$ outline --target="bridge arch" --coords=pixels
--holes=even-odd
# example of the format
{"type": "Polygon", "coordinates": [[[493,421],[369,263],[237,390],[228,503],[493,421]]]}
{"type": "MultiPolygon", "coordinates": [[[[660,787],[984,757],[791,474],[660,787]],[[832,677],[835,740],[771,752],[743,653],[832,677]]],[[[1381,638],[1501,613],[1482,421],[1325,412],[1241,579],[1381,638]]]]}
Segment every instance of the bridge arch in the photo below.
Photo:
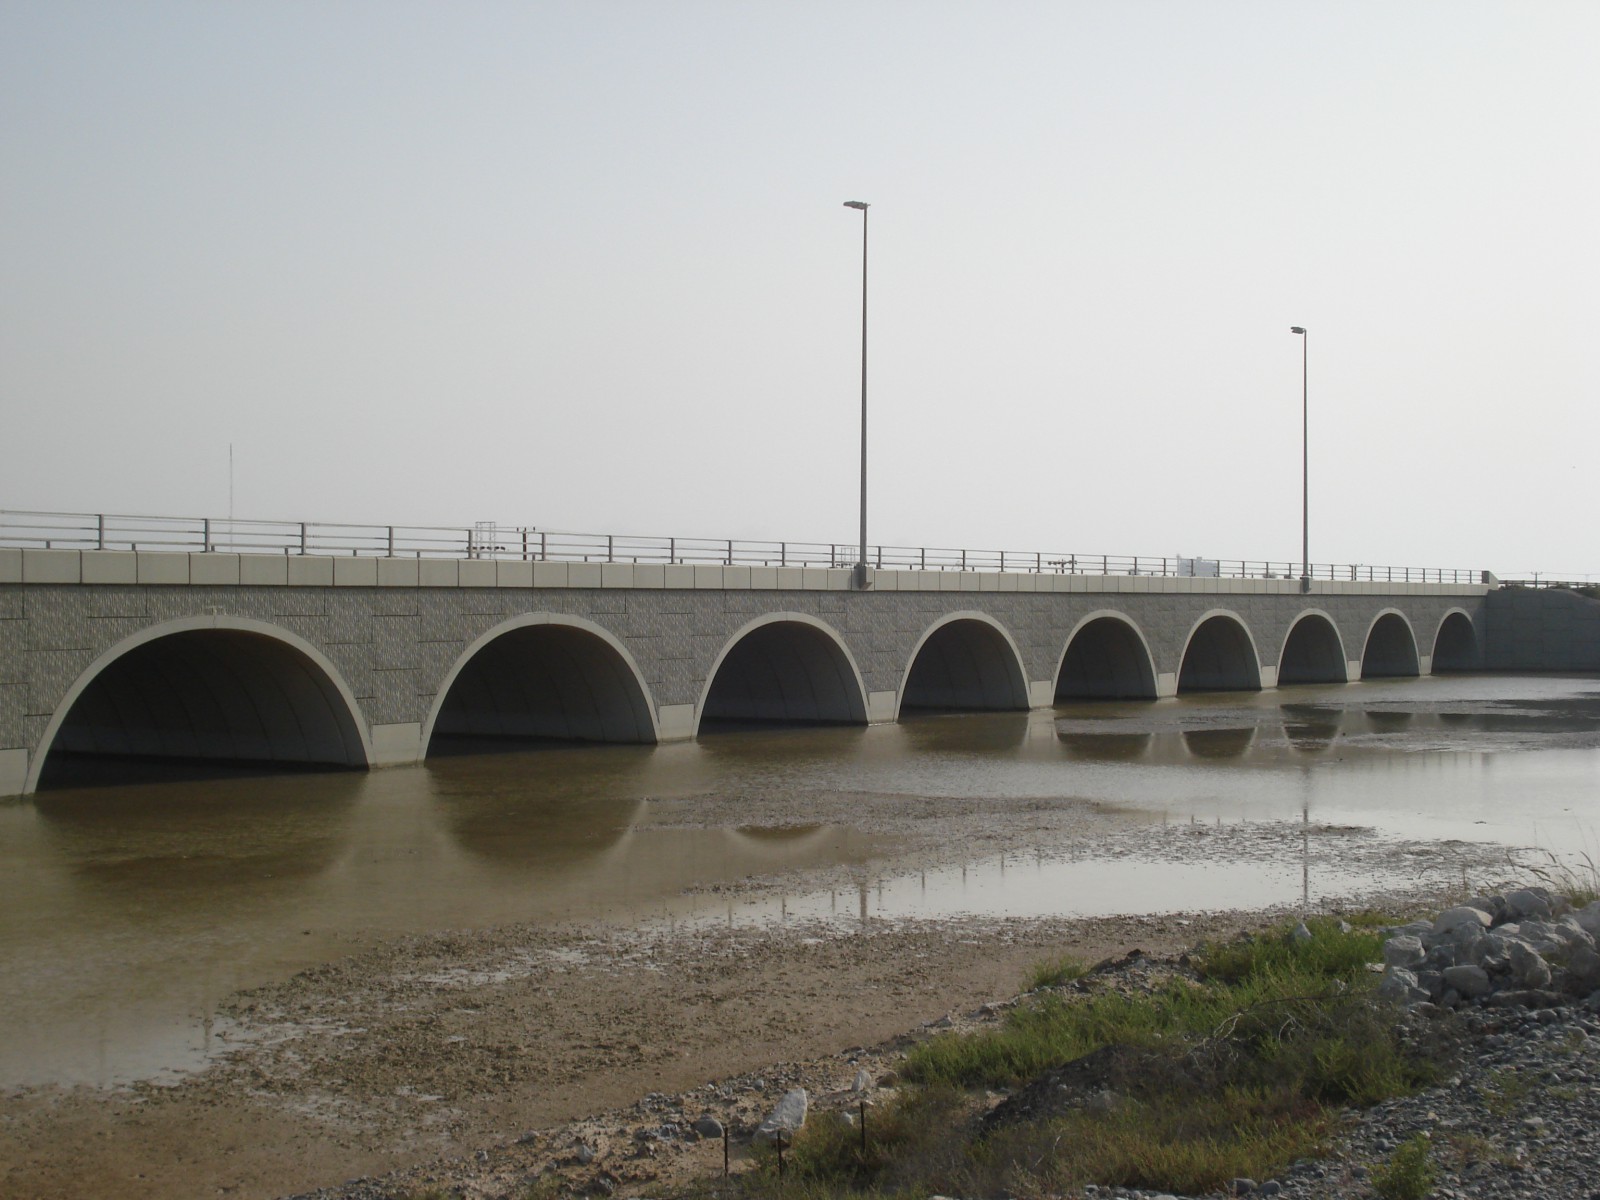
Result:
{"type": "Polygon", "coordinates": [[[528,742],[552,741],[654,743],[659,739],[654,705],[643,675],[627,647],[606,628],[583,618],[564,614],[532,613],[509,618],[482,634],[457,659],[436,692],[422,734],[425,753],[433,752],[436,739],[487,739],[528,742]]]}
{"type": "Polygon", "coordinates": [[[1476,629],[1469,615],[1462,608],[1452,608],[1442,617],[1433,641],[1432,672],[1468,671],[1482,668],[1482,653],[1476,629]]]}
{"type": "Polygon", "coordinates": [[[1416,639],[1410,622],[1399,609],[1387,608],[1376,615],[1368,631],[1362,655],[1362,678],[1418,676],[1421,672],[1416,639]]]}
{"type": "Polygon", "coordinates": [[[355,695],[337,667],[310,642],[279,626],[249,618],[207,615],[161,622],[122,640],[98,656],[72,683],[52,714],[34,754],[24,786],[25,793],[36,792],[54,754],[74,754],[166,761],[195,761],[365,767],[373,760],[370,736],[355,695]]]}
{"type": "Polygon", "coordinates": [[[1297,615],[1286,635],[1280,652],[1277,679],[1278,684],[1348,682],[1348,667],[1343,642],[1333,618],[1324,610],[1308,609],[1297,615]]]}
{"type": "Polygon", "coordinates": [[[1177,689],[1179,693],[1200,691],[1261,690],[1260,662],[1252,635],[1243,619],[1232,610],[1212,609],[1191,626],[1181,658],[1177,689]]]}
{"type": "Polygon", "coordinates": [[[921,635],[903,672],[897,716],[908,708],[965,711],[1028,710],[1028,691],[1018,647],[1008,629],[988,614],[970,610],[946,614],[921,635]]]}
{"type": "Polygon", "coordinates": [[[1112,610],[1098,610],[1083,617],[1068,636],[1057,670],[1054,699],[1155,699],[1157,695],[1156,675],[1148,643],[1140,627],[1125,614],[1112,610]]]}
{"type": "Polygon", "coordinates": [[[867,720],[866,693],[861,672],[838,630],[810,614],[786,611],[767,614],[750,621],[729,638],[711,666],[696,709],[696,734],[707,721],[758,721],[791,724],[865,724],[867,720]]]}

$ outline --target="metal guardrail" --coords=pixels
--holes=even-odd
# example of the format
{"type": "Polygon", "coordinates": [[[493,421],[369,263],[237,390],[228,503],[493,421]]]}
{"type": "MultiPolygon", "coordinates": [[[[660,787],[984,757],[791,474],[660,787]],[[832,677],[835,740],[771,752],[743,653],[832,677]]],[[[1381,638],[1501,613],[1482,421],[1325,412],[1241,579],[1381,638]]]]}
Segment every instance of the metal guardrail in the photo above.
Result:
{"type": "MultiPolygon", "coordinates": [[[[847,568],[856,564],[856,544],[590,534],[483,523],[467,526],[382,526],[342,523],[190,518],[0,510],[0,547],[382,557],[507,559],[528,561],[847,568]]],[[[1300,564],[1274,561],[893,546],[869,546],[869,565],[876,569],[1006,572],[1053,574],[1288,579],[1300,577],[1300,564]]],[[[1486,579],[1481,570],[1359,564],[1312,564],[1311,576],[1318,580],[1478,584],[1486,579]]]]}

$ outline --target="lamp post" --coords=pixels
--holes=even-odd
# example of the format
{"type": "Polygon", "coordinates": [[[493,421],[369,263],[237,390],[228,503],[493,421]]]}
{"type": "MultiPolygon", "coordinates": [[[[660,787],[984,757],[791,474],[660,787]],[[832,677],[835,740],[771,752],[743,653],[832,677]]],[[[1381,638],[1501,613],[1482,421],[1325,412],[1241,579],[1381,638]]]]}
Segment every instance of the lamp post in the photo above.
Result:
{"type": "Polygon", "coordinates": [[[1302,338],[1302,405],[1303,429],[1302,462],[1303,493],[1302,500],[1302,567],[1301,586],[1303,592],[1310,592],[1309,548],[1308,417],[1308,338],[1306,327],[1292,326],[1290,332],[1302,338]]]}
{"type": "Polygon", "coordinates": [[[856,588],[864,590],[868,587],[867,570],[867,262],[868,202],[846,201],[843,206],[861,211],[863,223],[862,288],[860,479],[860,532],[859,557],[854,572],[853,583],[856,588]]]}

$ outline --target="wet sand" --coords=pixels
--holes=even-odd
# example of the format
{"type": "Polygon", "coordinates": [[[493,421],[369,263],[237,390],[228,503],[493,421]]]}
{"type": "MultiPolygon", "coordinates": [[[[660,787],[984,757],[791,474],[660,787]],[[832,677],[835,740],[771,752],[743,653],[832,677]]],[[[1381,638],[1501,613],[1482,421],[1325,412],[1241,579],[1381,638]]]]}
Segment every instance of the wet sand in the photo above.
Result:
{"type": "MultiPolygon", "coordinates": [[[[511,925],[395,939],[227,1000],[215,1037],[235,1049],[172,1086],[19,1088],[0,1097],[0,1195],[23,1197],[281,1196],[457,1157],[473,1165],[474,1188],[489,1196],[573,1153],[570,1121],[632,1109],[648,1093],[680,1093],[743,1078],[727,1095],[753,1113],[795,1079],[826,1090],[869,1048],[934,1021],[1014,997],[1032,963],[1066,951],[1092,961],[1137,949],[1167,953],[1268,920],[1279,913],[1206,913],[1207,896],[1193,895],[1160,916],[865,920],[847,904],[838,919],[728,923],[668,921],[638,927],[511,925]]],[[[1358,865],[1367,885],[1344,896],[1320,895],[1317,908],[1376,903],[1396,909],[1505,874],[1505,847],[1487,844],[1399,842],[1360,828],[1286,822],[1173,826],[1088,803],[863,795],[799,796],[774,793],[655,803],[646,823],[756,830],[781,838],[817,824],[848,825],[876,839],[875,873],[912,872],[992,853],[1164,863],[1234,863],[1246,873],[1265,860],[1304,862],[1308,870],[1358,865]]],[[[724,884],[729,904],[772,905],[778,897],[849,887],[858,876],[842,865],[724,884]]],[[[667,1167],[645,1154],[634,1182],[641,1186],[667,1167]]],[[[1148,896],[1127,896],[1125,911],[1152,911],[1148,896]]]]}

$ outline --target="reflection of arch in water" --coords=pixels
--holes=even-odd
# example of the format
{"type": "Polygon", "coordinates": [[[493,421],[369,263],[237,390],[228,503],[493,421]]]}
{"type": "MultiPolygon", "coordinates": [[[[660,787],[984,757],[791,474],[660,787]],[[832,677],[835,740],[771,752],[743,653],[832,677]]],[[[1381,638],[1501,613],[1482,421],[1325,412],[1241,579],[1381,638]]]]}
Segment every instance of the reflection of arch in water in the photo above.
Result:
{"type": "Polygon", "coordinates": [[[1095,733],[1058,731],[1057,737],[1072,758],[1087,761],[1130,761],[1143,757],[1151,745],[1151,734],[1146,732],[1095,733]]]}
{"type": "Polygon", "coordinates": [[[1155,699],[1157,694],[1151,653],[1141,630],[1124,614],[1108,611],[1087,614],[1070,634],[1058,668],[1054,695],[1056,699],[1155,699]]]}
{"type": "Polygon", "coordinates": [[[1014,750],[1025,743],[1033,721],[1027,713],[1017,712],[966,714],[958,719],[929,715],[910,714],[900,724],[901,734],[912,749],[919,752],[946,753],[984,753],[1014,750]]]}
{"type": "Polygon", "coordinates": [[[451,743],[480,750],[482,742],[523,745],[547,741],[649,743],[657,741],[654,704],[637,664],[625,646],[605,628],[576,616],[539,613],[520,615],[489,630],[469,645],[440,685],[422,734],[429,754],[448,748],[451,743]]]}
{"type": "Polygon", "coordinates": [[[1196,757],[1211,759],[1240,757],[1247,752],[1255,739],[1256,726],[1230,728],[1182,730],[1182,738],[1188,752],[1196,757]]]}
{"type": "Polygon", "coordinates": [[[977,611],[951,612],[924,632],[914,649],[902,679],[900,710],[996,711],[1028,710],[1028,691],[1019,651],[1010,633],[991,617],[977,611]]]}
{"type": "Polygon", "coordinates": [[[1372,731],[1378,733],[1400,732],[1409,727],[1413,721],[1414,713],[1408,710],[1368,709],[1364,711],[1365,720],[1372,731]]]}
{"type": "Polygon", "coordinates": [[[1328,749],[1340,734],[1344,713],[1343,709],[1331,706],[1287,704],[1281,706],[1284,734],[1292,747],[1305,753],[1319,753],[1328,749]]]}
{"type": "Polygon", "coordinates": [[[1416,640],[1408,619],[1396,609],[1387,609],[1376,616],[1368,632],[1362,657],[1362,677],[1394,677],[1417,676],[1420,670],[1416,640]]]}
{"type": "Polygon", "coordinates": [[[109,763],[119,760],[144,763],[269,764],[276,766],[364,767],[370,760],[370,744],[355,696],[333,663],[312,644],[277,626],[247,618],[210,616],[169,621],[143,630],[101,654],[71,685],[45,728],[24,791],[55,784],[60,756],[109,763]]]}
{"type": "Polygon", "coordinates": [[[773,613],[748,623],[730,639],[711,668],[697,710],[700,729],[708,722],[766,722],[790,725],[821,724],[866,724],[867,710],[861,674],[837,630],[807,613],[773,613]]]}
{"type": "Polygon", "coordinates": [[[1280,654],[1277,684],[1346,682],[1348,669],[1342,640],[1331,617],[1321,610],[1308,610],[1297,616],[1286,637],[1280,654]]]}
{"type": "Polygon", "coordinates": [[[1178,683],[1178,692],[1248,690],[1261,690],[1261,677],[1258,655],[1247,626],[1237,614],[1226,610],[1211,610],[1192,626],[1183,654],[1178,683]]]}
{"type": "Polygon", "coordinates": [[[1436,632],[1433,645],[1432,672],[1472,671],[1481,668],[1482,656],[1475,628],[1469,615],[1461,608],[1453,608],[1444,615],[1436,632]]]}
{"type": "Polygon", "coordinates": [[[67,865],[73,877],[101,891],[143,902],[159,891],[166,906],[182,910],[185,897],[192,897],[193,911],[215,912],[241,903],[254,909],[264,897],[301,887],[339,861],[350,839],[353,814],[375,776],[343,772],[314,777],[224,779],[195,784],[125,785],[112,790],[41,792],[33,803],[40,827],[57,860],[67,865]]]}
{"type": "Polygon", "coordinates": [[[634,796],[590,796],[578,799],[559,790],[549,793],[467,790],[436,798],[446,828],[458,846],[479,858],[499,865],[538,869],[547,872],[563,872],[592,864],[595,858],[617,848],[639,818],[645,802],[634,796]]]}

